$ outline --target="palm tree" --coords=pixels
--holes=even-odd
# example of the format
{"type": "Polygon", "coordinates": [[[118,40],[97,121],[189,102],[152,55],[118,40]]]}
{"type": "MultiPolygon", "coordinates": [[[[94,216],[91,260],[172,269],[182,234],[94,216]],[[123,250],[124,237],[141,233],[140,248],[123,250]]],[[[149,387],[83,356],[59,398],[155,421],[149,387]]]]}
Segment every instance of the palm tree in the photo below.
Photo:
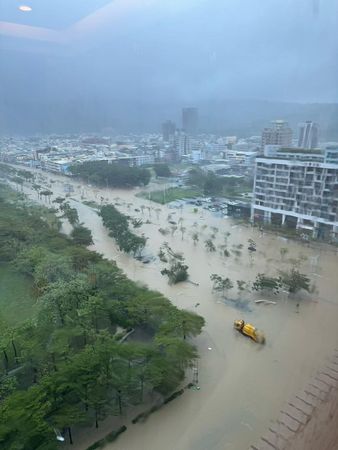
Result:
{"type": "Polygon", "coordinates": [[[199,234],[196,232],[195,231],[192,235],[192,238],[193,240],[195,246],[199,240],[199,234]]]}
{"type": "Polygon", "coordinates": [[[207,239],[205,242],[205,247],[207,251],[211,252],[215,252],[216,250],[216,248],[211,239],[207,239]]]}
{"type": "Polygon", "coordinates": [[[161,212],[161,209],[160,208],[156,208],[155,211],[157,218],[157,220],[159,220],[159,216],[161,212]]]}
{"type": "Polygon", "coordinates": [[[175,225],[172,225],[171,228],[171,235],[172,237],[177,230],[179,228],[175,225]]]}
{"type": "Polygon", "coordinates": [[[224,239],[226,245],[228,240],[228,239],[231,234],[230,232],[225,232],[224,235],[224,239]]]}

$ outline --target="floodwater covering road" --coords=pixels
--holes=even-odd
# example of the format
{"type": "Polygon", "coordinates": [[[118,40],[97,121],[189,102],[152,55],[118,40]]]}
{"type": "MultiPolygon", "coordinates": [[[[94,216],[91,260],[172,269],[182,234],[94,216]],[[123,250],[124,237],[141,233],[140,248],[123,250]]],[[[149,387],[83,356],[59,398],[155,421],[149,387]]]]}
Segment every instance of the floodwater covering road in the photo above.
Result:
{"type": "MultiPolygon", "coordinates": [[[[310,246],[268,234],[263,235],[256,229],[234,223],[230,218],[219,218],[203,210],[194,213],[191,206],[185,205],[181,211],[152,203],[134,196],[137,191],[96,189],[75,181],[70,202],[78,211],[81,222],[92,230],[94,244],[92,248],[108,258],[115,260],[128,277],[163,293],[177,306],[202,314],[206,321],[204,332],[194,340],[201,356],[198,365],[200,390],[188,390],[180,397],[149,417],[145,423],[128,426],[128,430],[115,443],[107,445],[108,450],[244,450],[257,440],[293,394],[298,392],[331,356],[338,341],[338,329],[336,325],[338,314],[338,255],[335,248],[324,246],[310,246]],[[148,237],[146,251],[156,256],[162,243],[166,240],[174,250],[182,252],[189,267],[190,279],[198,285],[186,282],[171,287],[160,273],[163,264],[157,259],[146,264],[120,252],[108,234],[95,210],[81,203],[81,197],[99,202],[101,196],[109,202],[121,204],[117,207],[123,212],[151,222],[134,231],[148,237]],[[255,304],[253,300],[263,296],[246,293],[241,296],[249,301],[249,308],[242,310],[212,293],[211,273],[216,273],[237,280],[253,281],[257,273],[277,274],[277,270],[291,268],[290,259],[299,259],[301,271],[307,273],[316,284],[319,293],[295,298],[282,294],[273,299],[277,305],[255,304]],[[267,340],[264,346],[258,345],[233,330],[233,320],[242,317],[264,331],[267,340]],[[205,251],[204,242],[213,232],[215,247],[224,242],[224,232],[229,232],[228,250],[234,245],[243,244],[241,255],[227,257],[205,251]],[[168,213],[176,222],[182,216],[182,225],[186,230],[182,239],[180,231],[163,236],[158,228],[168,228],[168,213]],[[251,260],[247,249],[249,237],[257,243],[257,250],[251,260]],[[195,246],[191,235],[197,229],[200,241],[195,246]],[[141,205],[151,206],[152,210],[137,211],[141,205]],[[288,250],[283,259],[279,251],[282,247],[288,250]]],[[[65,178],[43,174],[54,181],[51,189],[55,196],[64,195],[63,186],[65,178]]],[[[229,291],[229,298],[237,299],[237,290],[229,291]]],[[[36,193],[25,187],[24,191],[29,192],[32,199],[36,199],[36,193]]],[[[188,371],[186,382],[192,381],[192,374],[188,371]]],[[[88,445],[96,439],[89,436],[88,445]]]]}

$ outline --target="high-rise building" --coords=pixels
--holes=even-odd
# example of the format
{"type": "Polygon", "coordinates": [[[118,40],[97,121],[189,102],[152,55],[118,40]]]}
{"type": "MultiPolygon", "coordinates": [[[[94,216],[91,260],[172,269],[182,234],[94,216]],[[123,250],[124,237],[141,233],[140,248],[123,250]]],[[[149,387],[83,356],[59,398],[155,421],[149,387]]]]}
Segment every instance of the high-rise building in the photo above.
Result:
{"type": "Polygon", "coordinates": [[[291,147],[292,143],[292,130],[289,126],[287,121],[282,120],[276,120],[272,122],[272,126],[263,130],[262,135],[262,149],[266,145],[279,145],[283,147],[291,147]]]}
{"type": "Polygon", "coordinates": [[[188,107],[182,109],[182,127],[185,132],[189,134],[196,134],[198,131],[198,109],[194,107],[188,107]]]}
{"type": "Polygon", "coordinates": [[[254,187],[254,194],[252,206],[252,220],[257,221],[261,220],[281,226],[286,226],[297,229],[305,233],[310,233],[315,237],[325,237],[338,243],[338,164],[331,163],[323,151],[321,155],[316,150],[293,149],[294,153],[292,160],[289,154],[280,149],[274,156],[262,157],[256,159],[254,187]],[[317,158],[321,156],[321,160],[317,158]]]}
{"type": "Polygon", "coordinates": [[[190,141],[189,137],[185,132],[179,131],[175,134],[174,142],[174,146],[176,150],[179,159],[181,159],[183,155],[187,155],[190,151],[190,141]]]}
{"type": "Polygon", "coordinates": [[[299,126],[299,130],[298,147],[309,149],[317,148],[318,146],[318,141],[319,129],[318,124],[315,123],[311,121],[307,121],[304,123],[300,123],[299,126]]]}
{"type": "Polygon", "coordinates": [[[169,120],[168,120],[162,124],[162,130],[163,140],[167,142],[169,142],[171,137],[172,137],[175,135],[176,127],[175,123],[169,120]]]}

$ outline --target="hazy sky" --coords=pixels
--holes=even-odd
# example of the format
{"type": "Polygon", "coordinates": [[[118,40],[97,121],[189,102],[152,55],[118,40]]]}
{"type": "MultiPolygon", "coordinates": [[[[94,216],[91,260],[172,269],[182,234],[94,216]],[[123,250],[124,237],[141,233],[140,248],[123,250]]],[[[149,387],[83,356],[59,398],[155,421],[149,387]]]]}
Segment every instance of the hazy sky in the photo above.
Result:
{"type": "MultiPolygon", "coordinates": [[[[68,25],[67,8],[70,0],[57,0],[60,7],[64,4],[64,17],[67,27],[63,30],[59,28],[57,42],[46,42],[34,39],[0,36],[1,63],[0,74],[1,98],[4,114],[10,109],[12,117],[14,108],[31,108],[34,116],[37,105],[40,110],[66,103],[70,106],[89,108],[93,105],[111,112],[112,102],[120,105],[122,101],[136,105],[147,103],[191,104],[216,99],[259,99],[306,102],[336,102],[338,98],[338,38],[337,33],[338,1],[332,0],[115,0],[96,13],[74,25],[68,25]]],[[[44,26],[51,29],[54,25],[51,17],[46,15],[44,26]]],[[[99,0],[98,6],[105,2],[99,0]]]]}

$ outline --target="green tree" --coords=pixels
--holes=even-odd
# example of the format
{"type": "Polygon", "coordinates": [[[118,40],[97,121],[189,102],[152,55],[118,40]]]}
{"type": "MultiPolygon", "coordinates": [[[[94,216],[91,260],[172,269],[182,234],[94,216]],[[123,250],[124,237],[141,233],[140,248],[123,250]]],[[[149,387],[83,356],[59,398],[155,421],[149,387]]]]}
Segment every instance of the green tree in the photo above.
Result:
{"type": "Polygon", "coordinates": [[[289,271],[280,271],[280,281],[283,286],[287,289],[289,293],[296,293],[302,289],[308,292],[312,291],[311,290],[311,280],[307,275],[300,273],[297,269],[293,268],[289,271]]]}
{"type": "Polygon", "coordinates": [[[171,225],[171,236],[175,236],[174,235],[178,228],[177,225],[171,225]]]}
{"type": "Polygon", "coordinates": [[[96,185],[107,187],[107,186],[114,187],[127,187],[147,185],[150,181],[151,175],[149,170],[144,168],[123,166],[117,163],[109,164],[103,161],[94,161],[92,162],[86,162],[82,164],[72,166],[71,171],[75,176],[83,179],[96,185]]]}
{"type": "Polygon", "coordinates": [[[66,200],[64,199],[66,198],[62,197],[59,196],[55,198],[52,202],[53,203],[55,203],[60,205],[66,200]]]}
{"type": "Polygon", "coordinates": [[[237,287],[239,294],[241,294],[247,290],[248,290],[248,284],[243,280],[236,280],[237,287]]]}
{"type": "Polygon", "coordinates": [[[153,166],[153,168],[157,177],[169,177],[172,175],[169,166],[166,164],[157,164],[153,166]]]}
{"type": "Polygon", "coordinates": [[[81,225],[77,225],[79,226],[74,227],[70,235],[76,244],[87,246],[88,246],[94,243],[93,242],[91,230],[81,225]]]}
{"type": "Polygon", "coordinates": [[[276,277],[267,276],[267,275],[263,273],[259,273],[256,277],[256,278],[253,284],[253,290],[257,291],[268,290],[266,291],[271,291],[275,294],[279,293],[281,287],[280,278],[276,277]]]}
{"type": "Polygon", "coordinates": [[[198,232],[194,232],[193,231],[192,238],[194,245],[196,245],[199,240],[199,236],[198,232]]]}
{"type": "Polygon", "coordinates": [[[56,441],[52,426],[47,423],[46,418],[50,410],[50,404],[43,390],[38,386],[34,386],[25,391],[18,391],[6,398],[0,408],[0,441],[5,446],[1,448],[9,450],[16,449],[30,449],[57,450],[56,441]]]}
{"type": "Polygon", "coordinates": [[[161,272],[162,275],[167,275],[169,280],[169,284],[176,284],[180,282],[186,281],[188,278],[188,266],[184,264],[180,261],[172,261],[169,268],[163,269],[161,272]]]}
{"type": "Polygon", "coordinates": [[[184,340],[188,337],[192,336],[196,336],[201,333],[201,331],[205,323],[204,319],[200,316],[196,314],[187,311],[181,310],[173,310],[173,312],[168,316],[168,320],[160,326],[159,334],[174,336],[183,338],[184,340]]]}
{"type": "Polygon", "coordinates": [[[280,250],[281,260],[284,261],[286,254],[287,256],[288,250],[288,249],[284,247],[280,248],[280,250]]]}
{"type": "Polygon", "coordinates": [[[226,292],[230,290],[234,287],[233,283],[228,277],[224,278],[219,275],[213,273],[210,277],[211,281],[213,281],[213,290],[217,291],[222,292],[223,296],[224,296],[226,292]]]}
{"type": "Polygon", "coordinates": [[[53,192],[49,190],[43,190],[41,191],[40,192],[40,196],[45,196],[43,197],[48,198],[48,202],[50,203],[51,202],[50,198],[53,194],[53,192]]]}
{"type": "Polygon", "coordinates": [[[181,235],[182,241],[184,239],[184,235],[186,231],[186,228],[182,226],[180,228],[181,235]]]}
{"type": "Polygon", "coordinates": [[[205,247],[208,252],[215,252],[216,250],[216,248],[212,240],[211,239],[207,239],[205,242],[205,247]]]}

